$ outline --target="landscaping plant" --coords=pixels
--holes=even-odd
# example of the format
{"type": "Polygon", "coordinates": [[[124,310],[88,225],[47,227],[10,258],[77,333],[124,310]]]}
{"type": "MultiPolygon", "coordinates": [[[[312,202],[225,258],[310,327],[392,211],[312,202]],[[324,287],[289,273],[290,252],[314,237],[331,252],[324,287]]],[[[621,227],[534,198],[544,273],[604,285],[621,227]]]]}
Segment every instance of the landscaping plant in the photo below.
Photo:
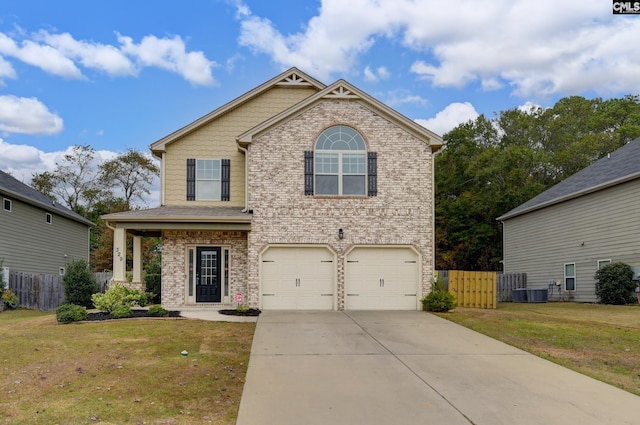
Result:
{"type": "Polygon", "coordinates": [[[67,267],[66,272],[63,278],[64,291],[65,295],[65,303],[70,304],[74,304],[89,308],[93,306],[91,295],[98,291],[97,285],[92,272],[87,261],[83,260],[73,260],[67,267]]]}
{"type": "Polygon", "coordinates": [[[455,296],[447,291],[443,282],[439,280],[436,280],[433,285],[432,292],[422,299],[421,301],[425,310],[435,312],[447,312],[457,306],[457,302],[455,296]]]}
{"type": "Polygon", "coordinates": [[[63,304],[57,308],[55,312],[57,321],[66,324],[79,321],[82,321],[86,319],[88,315],[87,311],[85,307],[73,304],[63,304]]]}
{"type": "Polygon", "coordinates": [[[605,266],[598,270],[595,275],[596,283],[596,293],[600,303],[604,304],[621,305],[633,303],[635,300],[632,293],[636,286],[632,279],[634,273],[632,268],[627,264],[620,262],[616,262],[605,266]]]}
{"type": "MultiPolygon", "coordinates": [[[[143,308],[147,303],[147,294],[141,292],[137,290],[130,289],[119,283],[116,283],[115,285],[104,293],[96,293],[91,296],[92,303],[97,309],[112,313],[124,306],[128,307],[130,315],[130,309],[133,305],[137,305],[143,308]]],[[[125,314],[125,316],[119,316],[122,317],[128,317],[125,309],[121,309],[117,314],[125,314]]]]}

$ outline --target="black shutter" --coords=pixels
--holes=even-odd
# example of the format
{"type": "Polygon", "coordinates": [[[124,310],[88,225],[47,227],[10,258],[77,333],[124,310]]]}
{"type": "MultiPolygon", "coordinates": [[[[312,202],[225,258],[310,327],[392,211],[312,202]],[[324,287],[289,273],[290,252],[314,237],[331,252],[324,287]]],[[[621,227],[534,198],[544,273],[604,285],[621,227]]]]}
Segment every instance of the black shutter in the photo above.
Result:
{"type": "Polygon", "coordinates": [[[305,195],[314,195],[314,151],[304,151],[304,177],[305,195]]]}
{"type": "Polygon", "coordinates": [[[222,159],[221,162],[221,201],[230,201],[230,159],[222,159]]]}
{"type": "Polygon", "coordinates": [[[187,201],[195,201],[196,183],[196,159],[187,159],[187,201]]]}
{"type": "Polygon", "coordinates": [[[377,196],[377,152],[368,152],[367,172],[368,176],[368,196],[377,196]]]}

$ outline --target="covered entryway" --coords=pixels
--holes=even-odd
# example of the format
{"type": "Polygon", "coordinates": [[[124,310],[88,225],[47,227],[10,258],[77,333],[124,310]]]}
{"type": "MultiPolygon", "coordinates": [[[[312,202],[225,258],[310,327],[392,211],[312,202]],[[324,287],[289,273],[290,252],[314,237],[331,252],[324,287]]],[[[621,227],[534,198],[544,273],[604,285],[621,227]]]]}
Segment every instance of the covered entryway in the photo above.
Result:
{"type": "Polygon", "coordinates": [[[335,256],[327,247],[270,247],[261,255],[261,301],[263,309],[298,310],[330,310],[334,309],[335,289],[335,256]]]}
{"type": "Polygon", "coordinates": [[[356,247],[347,254],[345,272],[346,310],[415,310],[419,308],[418,304],[420,296],[420,263],[419,256],[411,247],[356,247]]]}

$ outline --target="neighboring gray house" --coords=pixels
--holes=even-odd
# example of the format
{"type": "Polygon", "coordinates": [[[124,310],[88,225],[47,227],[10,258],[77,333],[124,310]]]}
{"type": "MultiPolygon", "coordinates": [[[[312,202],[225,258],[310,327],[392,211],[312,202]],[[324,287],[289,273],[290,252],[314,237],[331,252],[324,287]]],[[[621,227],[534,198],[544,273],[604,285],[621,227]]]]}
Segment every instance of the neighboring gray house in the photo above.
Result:
{"type": "Polygon", "coordinates": [[[21,182],[0,170],[0,257],[3,261],[3,266],[15,271],[39,274],[63,274],[70,260],[89,259],[89,247],[90,229],[93,223],[21,182]]]}
{"type": "Polygon", "coordinates": [[[611,262],[623,262],[633,266],[636,280],[640,269],[640,139],[636,139],[497,219],[503,221],[504,241],[504,272],[527,272],[527,287],[532,288],[554,288],[549,298],[557,299],[561,292],[567,299],[584,302],[596,302],[594,275],[599,268],[611,262]],[[549,285],[550,281],[556,281],[558,285],[549,285]]]}

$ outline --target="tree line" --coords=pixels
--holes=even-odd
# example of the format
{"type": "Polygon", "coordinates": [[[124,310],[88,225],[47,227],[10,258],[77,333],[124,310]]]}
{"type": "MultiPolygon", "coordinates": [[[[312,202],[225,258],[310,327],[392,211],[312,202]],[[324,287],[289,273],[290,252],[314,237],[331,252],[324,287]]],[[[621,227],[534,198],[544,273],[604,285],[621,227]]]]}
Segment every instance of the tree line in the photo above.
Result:
{"type": "MultiPolygon", "coordinates": [[[[159,175],[159,168],[153,159],[135,149],[130,149],[110,160],[98,162],[95,149],[87,145],[76,145],[57,162],[53,170],[34,174],[30,186],[53,199],[96,224],[91,232],[90,247],[91,265],[96,272],[112,268],[112,255],[113,233],[104,223],[100,217],[105,214],[129,211],[138,208],[136,201],[143,201],[146,195],[150,195],[150,187],[155,177],[159,175]]],[[[143,261],[150,262],[157,252],[160,241],[155,238],[148,238],[144,241],[143,254],[143,261]]],[[[131,261],[132,256],[130,252],[127,257],[131,261]]]]}
{"type": "Polygon", "coordinates": [[[550,108],[532,107],[527,109],[516,108],[500,112],[491,118],[481,115],[476,119],[458,126],[444,136],[445,145],[435,158],[436,269],[482,270],[486,271],[501,270],[502,248],[502,227],[495,219],[632,140],[640,136],[640,98],[636,94],[623,97],[606,100],[600,98],[590,99],[576,96],[563,98],[550,108]]]}

